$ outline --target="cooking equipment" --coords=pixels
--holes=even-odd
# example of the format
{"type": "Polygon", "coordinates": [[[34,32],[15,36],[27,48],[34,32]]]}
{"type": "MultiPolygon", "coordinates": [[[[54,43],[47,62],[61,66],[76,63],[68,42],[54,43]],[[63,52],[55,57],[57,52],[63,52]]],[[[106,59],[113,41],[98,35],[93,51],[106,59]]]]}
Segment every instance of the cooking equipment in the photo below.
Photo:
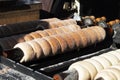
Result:
{"type": "MultiPolygon", "coordinates": [[[[52,78],[54,74],[65,71],[72,63],[77,61],[80,60],[91,57],[97,55],[98,55],[104,52],[112,50],[110,47],[112,43],[112,39],[106,38],[105,40],[101,42],[90,46],[79,50],[70,51],[66,53],[62,54],[59,54],[55,56],[48,57],[44,59],[42,59],[35,61],[24,63],[22,63],[22,64],[18,62],[19,61],[14,58],[15,59],[11,59],[5,58],[1,56],[0,58],[0,62],[5,65],[8,66],[13,69],[18,70],[18,71],[34,78],[37,80],[43,79],[44,80],[50,80],[54,79],[52,78]]],[[[26,23],[26,27],[27,25],[27,24],[30,22],[26,23]]]]}

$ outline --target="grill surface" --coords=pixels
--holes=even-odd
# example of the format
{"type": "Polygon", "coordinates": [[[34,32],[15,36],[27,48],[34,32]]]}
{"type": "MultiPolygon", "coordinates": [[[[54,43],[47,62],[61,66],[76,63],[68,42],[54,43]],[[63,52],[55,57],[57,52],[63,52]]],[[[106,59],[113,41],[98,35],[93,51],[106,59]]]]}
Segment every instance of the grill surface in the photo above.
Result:
{"type": "Polygon", "coordinates": [[[114,49],[110,48],[110,46],[112,43],[112,41],[107,39],[106,39],[100,43],[93,45],[90,46],[82,49],[78,50],[71,51],[66,53],[57,55],[53,57],[49,57],[44,59],[38,60],[40,61],[36,61],[20,64],[18,61],[9,59],[2,57],[1,58],[0,62],[3,64],[8,66],[13,69],[20,71],[20,72],[29,76],[33,77],[33,80],[35,79],[39,80],[41,79],[45,80],[43,79],[47,80],[45,79],[50,80],[52,80],[53,75],[60,72],[67,70],[67,69],[72,63],[77,61],[80,60],[91,57],[97,55],[101,54],[105,52],[113,50],[114,49]]]}
{"type": "MultiPolygon", "coordinates": [[[[77,61],[80,60],[91,57],[97,55],[102,54],[100,53],[106,52],[112,50],[114,49],[110,48],[110,46],[111,46],[113,42],[111,38],[106,38],[105,40],[101,42],[90,46],[82,49],[78,50],[71,51],[63,54],[59,54],[55,56],[44,58],[46,59],[41,59],[39,60],[26,63],[20,64],[17,60],[5,58],[1,56],[0,59],[0,63],[4,64],[4,65],[8,66],[13,69],[19,71],[22,75],[22,73],[28,75],[28,76],[33,78],[33,80],[35,79],[38,80],[52,80],[53,75],[57,73],[65,71],[72,63],[77,61]]],[[[23,26],[25,26],[29,25],[29,23],[24,23],[23,26]]],[[[37,23],[32,24],[36,26],[39,24],[37,23]]],[[[2,77],[0,76],[0,78],[4,78],[2,77]]],[[[0,66],[2,66],[1,64],[0,66]]]]}

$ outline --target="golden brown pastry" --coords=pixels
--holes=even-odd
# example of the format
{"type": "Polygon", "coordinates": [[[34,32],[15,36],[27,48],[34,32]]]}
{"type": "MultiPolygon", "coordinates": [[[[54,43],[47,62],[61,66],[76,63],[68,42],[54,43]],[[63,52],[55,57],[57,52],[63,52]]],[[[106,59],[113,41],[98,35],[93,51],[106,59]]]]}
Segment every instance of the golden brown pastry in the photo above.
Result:
{"type": "Polygon", "coordinates": [[[49,23],[49,28],[56,28],[68,25],[73,24],[77,24],[77,22],[73,19],[65,19],[67,20],[63,20],[54,22],[49,23]]]}
{"type": "Polygon", "coordinates": [[[96,28],[97,30],[101,35],[102,40],[105,38],[106,34],[105,30],[101,27],[97,26],[95,26],[95,30],[96,28]]]}
{"type": "Polygon", "coordinates": [[[64,40],[64,38],[59,35],[55,35],[50,37],[54,37],[59,43],[61,47],[61,52],[63,53],[67,51],[68,47],[66,40],[64,40]]]}
{"type": "Polygon", "coordinates": [[[43,51],[43,54],[45,57],[53,55],[52,54],[52,50],[51,46],[47,40],[43,38],[39,38],[37,39],[33,39],[37,42],[37,44],[38,42],[41,47],[43,51]]]}
{"type": "MultiPolygon", "coordinates": [[[[34,52],[36,58],[37,57],[39,59],[43,57],[37,56],[36,56],[37,54],[35,53],[38,53],[38,55],[42,55],[46,57],[55,55],[61,52],[64,53],[64,52],[73,50],[77,48],[83,48],[90,45],[95,44],[97,42],[97,38],[96,35],[91,35],[94,34],[94,30],[93,33],[88,29],[91,29],[96,27],[89,27],[91,28],[86,28],[84,31],[83,29],[72,32],[65,33],[52,35],[49,36],[45,34],[47,34],[47,32],[41,31],[40,31],[37,33],[43,32],[40,34],[42,35],[40,36],[45,35],[43,38],[36,38],[38,39],[31,40],[29,41],[29,45],[31,46],[33,50],[32,52],[34,52]],[[42,50],[37,50],[36,46],[37,47],[38,45],[38,47],[40,46],[42,50]],[[91,32],[92,34],[90,35],[89,33],[91,32]],[[32,44],[32,42],[33,40],[34,44],[32,44]],[[34,50],[36,49],[37,51],[34,50]],[[92,41],[94,42],[91,42],[92,41]]],[[[102,56],[98,56],[100,57],[96,57],[90,58],[96,61],[98,61],[98,63],[99,63],[105,68],[113,64],[113,62],[109,61],[110,60],[102,56]]],[[[106,37],[101,36],[99,37],[103,37],[101,39],[101,41],[106,37]]],[[[25,45],[23,44],[25,43],[21,43],[20,45],[20,49],[22,47],[21,46],[22,44],[25,45]]],[[[97,28],[99,29],[96,29],[96,31],[99,30],[100,27],[97,28]]],[[[101,29],[101,31],[103,30],[104,33],[104,30],[105,29],[101,29]]],[[[117,58],[116,60],[115,64],[117,62],[117,58]]],[[[19,44],[17,47],[19,48],[19,44]]],[[[28,43],[28,41],[25,42],[28,43]]],[[[20,50],[23,50],[25,49],[22,49],[20,50]]],[[[27,54],[27,53],[28,52],[24,53],[27,54]]],[[[23,61],[24,63],[24,60],[23,61]]]]}
{"type": "Polygon", "coordinates": [[[95,31],[90,28],[89,29],[85,30],[87,29],[82,29],[86,31],[84,32],[89,34],[87,34],[90,38],[89,37],[90,40],[90,45],[94,43],[97,43],[98,39],[97,35],[96,35],[95,31]]]}
{"type": "Polygon", "coordinates": [[[88,40],[88,36],[86,36],[84,32],[81,30],[79,30],[75,33],[78,33],[80,38],[81,38],[81,41],[82,45],[81,43],[80,48],[86,47],[87,46],[89,41],[88,40]]]}
{"type": "Polygon", "coordinates": [[[58,34],[54,31],[56,30],[51,29],[47,29],[43,31],[47,33],[48,33],[49,36],[52,35],[58,34]]]}
{"type": "Polygon", "coordinates": [[[35,38],[41,38],[42,37],[39,33],[35,32],[33,32],[28,35],[32,36],[35,40],[35,38]]]}
{"type": "Polygon", "coordinates": [[[41,47],[37,41],[33,40],[34,41],[29,41],[26,43],[30,44],[34,51],[35,55],[35,59],[39,59],[41,56],[41,58],[46,56],[43,55],[43,51],[41,47]]]}
{"type": "Polygon", "coordinates": [[[62,28],[64,27],[62,27],[60,28],[54,28],[53,30],[57,33],[55,34],[60,34],[65,32],[61,29],[62,28]]]}
{"type": "Polygon", "coordinates": [[[64,33],[67,33],[72,31],[68,29],[70,28],[64,27],[59,27],[59,30],[60,28],[63,32],[64,30],[64,33]]]}
{"type": "Polygon", "coordinates": [[[49,34],[47,32],[43,31],[35,31],[43,37],[49,36],[49,34]]]}
{"type": "Polygon", "coordinates": [[[58,26],[63,26],[62,22],[60,25],[60,22],[62,21],[56,21],[58,22],[53,22],[49,23],[49,27],[50,29],[53,28],[58,28],[58,26]]]}
{"type": "Polygon", "coordinates": [[[71,38],[72,36],[74,40],[77,48],[79,48],[81,46],[82,42],[80,37],[78,33],[74,32],[72,32],[68,35],[71,35],[71,38]]]}
{"type": "Polygon", "coordinates": [[[99,30],[95,28],[90,28],[93,32],[94,30],[94,32],[97,36],[97,42],[100,42],[102,39],[101,33],[97,31],[99,30]]]}
{"type": "Polygon", "coordinates": [[[34,39],[31,35],[27,34],[25,36],[24,34],[24,39],[25,41],[29,41],[34,39]]]}
{"type": "Polygon", "coordinates": [[[74,39],[68,34],[70,33],[65,33],[67,34],[63,34],[59,35],[65,40],[66,40],[67,44],[69,49],[72,50],[75,48],[76,48],[74,39]]]}
{"type": "Polygon", "coordinates": [[[57,41],[58,40],[53,37],[49,36],[50,37],[44,37],[45,41],[46,39],[47,41],[50,45],[51,46],[53,55],[57,55],[56,54],[61,52],[61,48],[59,42],[57,41]]]}

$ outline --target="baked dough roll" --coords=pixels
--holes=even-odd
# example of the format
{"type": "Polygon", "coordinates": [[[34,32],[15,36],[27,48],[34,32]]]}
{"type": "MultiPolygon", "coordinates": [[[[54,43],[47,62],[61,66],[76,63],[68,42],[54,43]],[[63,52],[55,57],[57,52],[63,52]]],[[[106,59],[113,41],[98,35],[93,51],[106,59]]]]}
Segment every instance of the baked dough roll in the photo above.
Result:
{"type": "Polygon", "coordinates": [[[52,28],[56,28],[68,25],[73,24],[77,24],[77,22],[73,19],[65,19],[67,20],[63,20],[54,22],[49,23],[49,27],[52,28]]]}
{"type": "Polygon", "coordinates": [[[110,55],[110,51],[109,53],[105,53],[101,55],[100,56],[104,57],[110,61],[112,65],[117,64],[120,60],[115,56],[111,54],[110,55]]]}
{"type": "Polygon", "coordinates": [[[82,30],[79,30],[75,32],[78,33],[80,38],[81,38],[81,43],[82,43],[80,47],[81,48],[83,48],[87,46],[88,42],[87,39],[88,41],[87,37],[82,30]]]}
{"type": "Polygon", "coordinates": [[[55,22],[56,28],[57,28],[61,27],[65,25],[65,26],[68,25],[64,23],[64,20],[62,21],[55,22]]]}
{"type": "Polygon", "coordinates": [[[102,39],[101,33],[97,31],[99,29],[93,28],[88,28],[90,29],[95,32],[95,33],[97,36],[97,42],[100,42],[102,39]]]}
{"type": "MultiPolygon", "coordinates": [[[[88,30],[85,29],[88,33],[90,35],[91,43],[94,44],[101,41],[98,40],[98,37],[101,37],[97,35],[95,31],[90,28],[86,29],[88,30]]],[[[92,26],[92,28],[93,28],[93,27],[92,26]]]]}
{"type": "Polygon", "coordinates": [[[54,37],[55,38],[55,40],[56,38],[59,43],[61,47],[61,51],[62,53],[67,51],[68,50],[68,46],[66,40],[64,40],[64,38],[59,35],[55,35],[51,36],[54,37]]]}
{"type": "Polygon", "coordinates": [[[63,30],[65,34],[66,33],[67,33],[72,31],[68,29],[70,28],[64,27],[59,27],[59,29],[63,30]]]}
{"type": "Polygon", "coordinates": [[[109,67],[117,69],[120,71],[120,61],[119,63],[109,67]]]}
{"type": "Polygon", "coordinates": [[[64,23],[69,24],[77,24],[76,20],[72,19],[67,19],[62,21],[64,21],[64,23]]]}
{"type": "Polygon", "coordinates": [[[45,57],[43,53],[43,51],[40,45],[39,46],[39,42],[38,44],[35,40],[31,40],[33,41],[29,41],[26,43],[30,44],[34,51],[35,55],[35,60],[37,57],[37,59],[45,57]]]}
{"type": "Polygon", "coordinates": [[[87,69],[90,74],[90,80],[93,80],[95,76],[97,73],[97,71],[94,65],[89,62],[85,61],[80,61],[81,66],[82,66],[87,69]]]}
{"type": "Polygon", "coordinates": [[[118,50],[108,52],[108,53],[113,55],[117,57],[119,60],[120,62],[120,53],[118,52],[119,48],[118,50]]]}
{"type": "MultiPolygon", "coordinates": [[[[120,59],[120,49],[115,50],[116,54],[115,52],[114,54],[120,59]]],[[[112,54],[113,54],[113,53],[112,53],[112,54]]]]}
{"type": "Polygon", "coordinates": [[[53,37],[49,36],[48,37],[44,37],[45,41],[46,39],[50,45],[51,46],[53,55],[57,55],[56,54],[61,52],[61,48],[59,42],[57,41],[58,40],[53,37]]]}
{"type": "Polygon", "coordinates": [[[82,42],[80,37],[79,34],[75,32],[71,32],[69,35],[72,37],[73,37],[74,40],[77,47],[78,49],[82,44],[82,42]]]}
{"type": "Polygon", "coordinates": [[[58,34],[54,31],[56,30],[51,29],[47,29],[43,31],[47,33],[48,33],[49,36],[52,35],[58,34]]]}
{"type": "Polygon", "coordinates": [[[53,29],[57,34],[64,33],[64,32],[61,28],[64,28],[62,27],[60,28],[55,28],[53,29]]]}
{"type": "Polygon", "coordinates": [[[111,68],[115,68],[119,70],[120,70],[120,62],[114,65],[110,66],[111,68]]]}
{"type": "Polygon", "coordinates": [[[83,61],[86,61],[94,65],[97,71],[98,72],[99,72],[104,69],[104,68],[101,63],[95,60],[91,59],[86,59],[83,61]]]}
{"type": "Polygon", "coordinates": [[[42,36],[36,32],[33,32],[28,35],[31,35],[35,40],[37,38],[41,38],[42,36]]]}
{"type": "Polygon", "coordinates": [[[76,48],[74,39],[69,35],[69,32],[68,34],[66,33],[64,34],[60,34],[61,37],[65,40],[66,40],[67,44],[69,49],[67,50],[72,50],[76,48]]]}
{"type": "Polygon", "coordinates": [[[45,57],[53,55],[50,53],[52,53],[52,49],[50,45],[46,39],[42,38],[37,38],[39,39],[33,39],[37,42],[38,42],[41,47],[43,51],[43,53],[45,56],[45,57]]]}
{"type": "Polygon", "coordinates": [[[70,66],[68,70],[70,70],[70,71],[74,69],[78,72],[78,80],[90,80],[91,78],[89,71],[84,67],[82,66],[81,65],[79,62],[75,62],[77,63],[74,63],[70,66]]]}
{"type": "Polygon", "coordinates": [[[118,49],[114,51],[116,51],[116,52],[120,53],[120,49],[118,49]]]}
{"type": "Polygon", "coordinates": [[[95,60],[101,63],[104,68],[106,68],[112,65],[112,63],[107,59],[101,56],[96,56],[91,58],[91,59],[95,60]]]}
{"type": "Polygon", "coordinates": [[[29,41],[34,39],[31,35],[27,34],[25,36],[24,34],[24,39],[25,41],[29,41]]]}
{"type": "Polygon", "coordinates": [[[115,75],[113,73],[109,73],[105,71],[101,73],[100,72],[98,77],[98,73],[94,80],[117,80],[115,75]]]}
{"type": "Polygon", "coordinates": [[[101,34],[102,40],[104,40],[106,36],[106,32],[105,31],[102,27],[98,26],[95,26],[95,27],[100,34],[101,34]]]}
{"type": "Polygon", "coordinates": [[[73,24],[76,28],[78,30],[82,28],[78,25],[76,24],[73,24]]]}
{"type": "Polygon", "coordinates": [[[51,28],[58,28],[58,26],[60,25],[60,26],[63,26],[63,24],[61,23],[61,21],[57,21],[57,22],[51,22],[51,23],[49,23],[49,27],[51,29],[51,28]],[[60,24],[58,25],[58,24],[60,24]]]}
{"type": "MultiPolygon", "coordinates": [[[[103,70],[107,72],[109,73],[109,72],[114,74],[116,78],[116,80],[120,80],[120,70],[115,68],[111,68],[113,67],[105,69],[103,70]]],[[[119,67],[120,67],[120,66],[119,65],[119,67]]]]}
{"type": "Polygon", "coordinates": [[[92,38],[94,37],[94,35],[90,35],[91,33],[90,34],[89,30],[82,29],[82,31],[85,36],[87,40],[87,45],[85,46],[88,46],[94,43],[96,42],[91,42],[94,40],[92,38]],[[93,36],[93,37],[92,37],[92,36],[93,36]]]}
{"type": "Polygon", "coordinates": [[[78,25],[72,24],[71,25],[63,26],[66,28],[71,31],[76,31],[80,29],[81,28],[76,26],[78,25]]]}
{"type": "Polygon", "coordinates": [[[24,43],[19,43],[14,46],[14,48],[17,48],[21,50],[21,52],[22,50],[24,55],[20,61],[21,63],[24,62],[30,61],[34,59],[35,58],[35,54],[33,49],[32,46],[27,43],[23,42],[24,43]]]}
{"type": "Polygon", "coordinates": [[[35,31],[43,37],[49,36],[49,34],[47,32],[43,31],[35,31]]]}
{"type": "MultiPolygon", "coordinates": [[[[110,73],[108,74],[113,74],[113,75],[115,79],[113,80],[120,80],[120,70],[116,68],[111,66],[111,67],[108,68],[103,70],[96,75],[95,80],[100,79],[98,78],[102,78],[104,80],[109,80],[104,77],[106,76],[102,76],[104,75],[107,74],[104,72],[110,73]],[[104,74],[102,75],[100,74],[104,74]]],[[[112,77],[112,76],[108,75],[107,77],[113,78],[112,77]]],[[[119,67],[120,67],[120,66],[119,65],[119,67]]]]}

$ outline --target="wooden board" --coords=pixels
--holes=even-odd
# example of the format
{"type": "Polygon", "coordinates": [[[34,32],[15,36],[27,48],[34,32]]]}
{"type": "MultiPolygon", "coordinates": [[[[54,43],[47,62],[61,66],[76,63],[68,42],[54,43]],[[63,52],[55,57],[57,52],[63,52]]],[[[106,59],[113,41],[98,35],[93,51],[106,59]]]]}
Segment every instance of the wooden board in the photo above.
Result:
{"type": "Polygon", "coordinates": [[[38,3],[34,3],[19,5],[15,5],[6,7],[2,7],[0,10],[0,25],[7,24],[11,24],[19,22],[23,22],[37,20],[40,18],[40,9],[42,8],[42,4],[40,2],[38,3]]]}

